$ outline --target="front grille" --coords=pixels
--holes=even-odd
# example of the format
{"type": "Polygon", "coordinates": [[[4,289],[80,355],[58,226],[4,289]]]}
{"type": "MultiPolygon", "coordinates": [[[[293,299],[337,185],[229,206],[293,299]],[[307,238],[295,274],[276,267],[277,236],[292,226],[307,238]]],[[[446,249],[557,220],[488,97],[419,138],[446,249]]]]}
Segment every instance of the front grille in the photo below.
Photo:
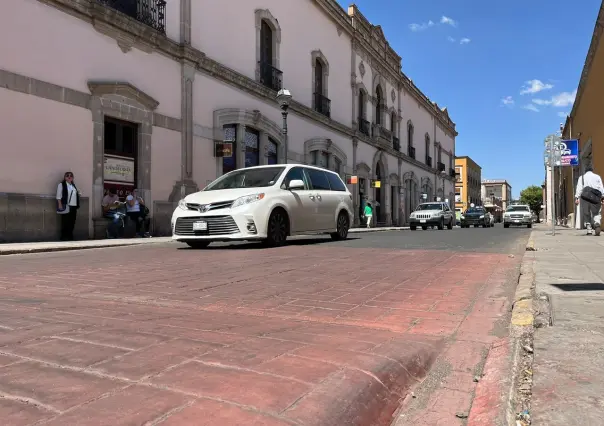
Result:
{"type": "Polygon", "coordinates": [[[233,202],[233,200],[229,201],[225,201],[207,204],[189,203],[185,204],[189,210],[195,211],[199,211],[200,206],[204,206],[205,205],[209,207],[207,211],[217,210],[219,209],[230,208],[233,202]]]}
{"type": "Polygon", "coordinates": [[[182,236],[216,236],[234,234],[239,232],[239,228],[232,217],[228,215],[222,216],[186,217],[178,218],[175,225],[174,234],[182,236]],[[203,221],[207,222],[208,227],[207,231],[193,231],[193,223],[197,221],[203,221]]]}
{"type": "Polygon", "coordinates": [[[419,219],[429,219],[431,218],[431,214],[416,214],[416,218],[419,219]]]}
{"type": "Polygon", "coordinates": [[[512,214],[510,217],[513,219],[523,219],[524,217],[524,215],[518,214],[512,214]]]}

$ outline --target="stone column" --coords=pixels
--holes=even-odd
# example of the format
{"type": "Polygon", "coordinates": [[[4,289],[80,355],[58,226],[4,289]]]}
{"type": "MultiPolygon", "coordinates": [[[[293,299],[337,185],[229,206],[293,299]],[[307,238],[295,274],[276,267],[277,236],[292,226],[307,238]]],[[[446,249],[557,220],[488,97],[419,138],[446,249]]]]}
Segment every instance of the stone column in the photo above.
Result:
{"type": "Polygon", "coordinates": [[[261,133],[260,131],[259,142],[259,165],[267,165],[268,163],[268,145],[269,141],[268,139],[268,135],[266,132],[262,131],[261,133]]]}
{"type": "Polygon", "coordinates": [[[235,146],[236,146],[235,160],[236,168],[241,168],[245,167],[245,151],[246,147],[245,142],[246,125],[237,125],[236,140],[235,146]]]}
{"type": "MultiPolygon", "coordinates": [[[[193,177],[193,98],[194,82],[196,71],[195,65],[185,59],[181,65],[181,175],[180,180],[175,183],[169,199],[173,202],[177,201],[187,195],[200,190],[193,177]]],[[[180,39],[181,43],[185,48],[190,47],[191,41],[191,0],[181,0],[180,5],[180,39]]]]}
{"type": "MultiPolygon", "coordinates": [[[[390,226],[392,222],[391,207],[391,187],[389,181],[386,183],[382,189],[382,191],[386,191],[385,192],[383,197],[385,206],[383,207],[385,210],[385,219],[386,225],[390,226]]],[[[388,179],[390,178],[385,178],[388,179]]]]}

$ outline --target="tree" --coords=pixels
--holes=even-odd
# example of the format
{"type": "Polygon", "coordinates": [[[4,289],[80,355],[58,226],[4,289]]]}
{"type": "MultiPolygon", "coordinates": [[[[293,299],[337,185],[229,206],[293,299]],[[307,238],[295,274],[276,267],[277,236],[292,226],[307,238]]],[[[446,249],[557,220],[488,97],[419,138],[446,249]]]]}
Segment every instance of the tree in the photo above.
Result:
{"type": "Polygon", "coordinates": [[[542,209],[543,198],[543,191],[541,187],[533,185],[528,187],[521,191],[520,196],[520,200],[523,204],[527,204],[530,208],[533,212],[534,211],[538,216],[542,209]]]}

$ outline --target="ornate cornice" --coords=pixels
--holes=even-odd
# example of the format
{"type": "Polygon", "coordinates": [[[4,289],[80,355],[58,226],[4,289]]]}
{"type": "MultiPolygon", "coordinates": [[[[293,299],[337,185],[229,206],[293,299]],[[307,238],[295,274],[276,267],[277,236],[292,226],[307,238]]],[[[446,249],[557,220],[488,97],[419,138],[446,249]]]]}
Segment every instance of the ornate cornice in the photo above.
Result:
{"type": "Polygon", "coordinates": [[[600,7],[593,32],[591,41],[586,58],[579,82],[576,97],[571,112],[565,121],[565,125],[563,130],[563,134],[567,134],[567,128],[569,124],[569,119],[571,120],[575,116],[582,97],[585,90],[593,61],[599,46],[600,41],[604,27],[604,0],[600,7]]]}

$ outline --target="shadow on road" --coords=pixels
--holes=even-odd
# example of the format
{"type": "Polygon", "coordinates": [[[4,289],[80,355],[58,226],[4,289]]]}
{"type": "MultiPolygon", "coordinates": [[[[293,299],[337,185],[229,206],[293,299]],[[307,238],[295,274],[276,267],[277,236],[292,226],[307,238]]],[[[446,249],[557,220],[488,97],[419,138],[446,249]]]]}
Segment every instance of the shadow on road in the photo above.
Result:
{"type": "MultiPolygon", "coordinates": [[[[265,245],[261,242],[235,242],[231,243],[225,242],[214,243],[222,245],[214,245],[212,244],[206,248],[202,249],[195,249],[187,246],[178,248],[178,250],[239,250],[262,249],[270,248],[265,245]]],[[[331,238],[327,238],[313,237],[315,238],[293,239],[287,241],[284,247],[291,246],[303,246],[325,244],[334,242],[331,238]]],[[[345,241],[350,241],[359,240],[359,237],[348,237],[345,241]]]]}

